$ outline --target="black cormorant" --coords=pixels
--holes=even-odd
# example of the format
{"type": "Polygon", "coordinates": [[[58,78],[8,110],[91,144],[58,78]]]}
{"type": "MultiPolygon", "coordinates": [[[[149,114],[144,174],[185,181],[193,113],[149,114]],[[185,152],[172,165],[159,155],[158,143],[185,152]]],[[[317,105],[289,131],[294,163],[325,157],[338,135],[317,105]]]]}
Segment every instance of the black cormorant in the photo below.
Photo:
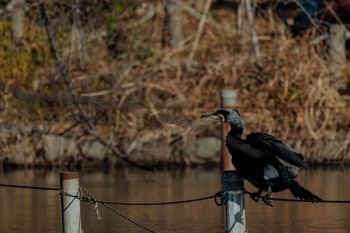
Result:
{"type": "Polygon", "coordinates": [[[307,164],[303,160],[303,156],[292,148],[286,145],[280,139],[263,132],[258,132],[247,135],[245,140],[241,138],[243,131],[243,122],[238,111],[234,109],[222,108],[212,114],[202,115],[201,118],[209,118],[219,120],[230,125],[230,130],[226,139],[226,144],[232,157],[232,162],[235,167],[242,176],[256,187],[258,188],[258,192],[250,194],[253,200],[258,201],[263,191],[266,191],[266,195],[262,197],[265,204],[272,206],[269,200],[272,192],[277,192],[289,189],[296,198],[316,202],[322,199],[301,186],[294,179],[297,177],[300,167],[307,168],[307,164]]]}

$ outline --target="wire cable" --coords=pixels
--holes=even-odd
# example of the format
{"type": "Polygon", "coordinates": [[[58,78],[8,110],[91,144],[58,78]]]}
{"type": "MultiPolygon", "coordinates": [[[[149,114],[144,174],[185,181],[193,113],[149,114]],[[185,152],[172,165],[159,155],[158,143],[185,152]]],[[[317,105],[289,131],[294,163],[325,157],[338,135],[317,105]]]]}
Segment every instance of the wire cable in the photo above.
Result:
{"type": "MultiPolygon", "coordinates": [[[[67,196],[79,199],[80,201],[85,202],[105,204],[114,205],[139,206],[163,205],[185,204],[186,203],[197,202],[214,198],[216,203],[216,204],[220,206],[224,204],[223,197],[225,192],[221,191],[213,195],[198,198],[183,200],[176,201],[160,202],[132,202],[110,201],[105,201],[97,199],[90,197],[75,195],[69,194],[65,192],[59,188],[55,187],[31,186],[22,185],[0,184],[0,187],[13,188],[29,189],[38,190],[55,191],[59,191],[61,195],[67,196]]],[[[295,202],[318,203],[346,203],[350,204],[350,200],[322,200],[316,201],[312,200],[304,200],[288,198],[269,198],[269,200],[285,202],[295,202]]],[[[245,190],[245,194],[251,194],[251,192],[245,190]]],[[[82,188],[86,193],[87,189],[82,188]]]]}
{"type": "MultiPolygon", "coordinates": [[[[76,195],[70,194],[61,190],[60,191],[60,195],[76,198],[83,202],[98,203],[102,204],[115,205],[139,206],[166,205],[182,204],[202,201],[215,198],[215,203],[220,206],[223,205],[223,201],[218,201],[224,196],[224,192],[217,192],[216,194],[208,196],[198,198],[183,200],[176,201],[160,202],[129,202],[111,201],[97,200],[93,197],[88,197],[81,195],[76,195]]],[[[85,193],[89,192],[85,189],[81,187],[81,188],[85,193]]]]}
{"type": "MultiPolygon", "coordinates": [[[[316,200],[318,201],[312,200],[308,200],[304,199],[304,200],[299,199],[285,198],[271,198],[271,197],[266,199],[273,201],[290,202],[300,202],[317,204],[318,203],[330,203],[339,204],[341,203],[350,204],[350,200],[316,200]]],[[[249,195],[253,193],[246,190],[245,189],[244,193],[249,195]]]]}
{"type": "Polygon", "coordinates": [[[60,190],[60,188],[52,187],[46,187],[32,186],[18,185],[4,184],[0,184],[0,187],[15,188],[29,189],[38,190],[56,191],[58,191],[60,190]]]}
{"type": "Polygon", "coordinates": [[[298,202],[315,203],[332,203],[337,204],[346,203],[350,204],[350,200],[320,200],[316,201],[312,200],[304,200],[296,199],[280,198],[268,198],[269,200],[285,202],[298,202]]]}

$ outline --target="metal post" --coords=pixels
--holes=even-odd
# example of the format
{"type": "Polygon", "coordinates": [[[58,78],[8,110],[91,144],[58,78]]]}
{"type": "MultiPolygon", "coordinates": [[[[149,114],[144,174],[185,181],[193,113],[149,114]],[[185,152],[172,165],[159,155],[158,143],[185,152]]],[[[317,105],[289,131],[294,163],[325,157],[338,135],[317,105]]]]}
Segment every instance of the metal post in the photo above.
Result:
{"type": "MultiPolygon", "coordinates": [[[[80,205],[80,200],[73,197],[66,196],[61,194],[62,221],[63,233],[78,233],[82,232],[81,224],[80,205]]],[[[79,179],[78,172],[60,172],[60,187],[62,191],[72,195],[79,195],[79,179]]]]}
{"type": "MultiPolygon", "coordinates": [[[[230,130],[229,125],[225,124],[223,124],[222,129],[222,167],[224,171],[229,170],[233,170],[234,168],[231,161],[231,156],[228,151],[226,145],[226,137],[229,130],[230,130]]],[[[221,102],[221,106],[224,108],[232,108],[236,105],[236,101],[237,93],[235,90],[223,90],[220,92],[221,102]]]]}
{"type": "Polygon", "coordinates": [[[226,227],[226,233],[242,233],[246,232],[245,223],[245,211],[244,188],[244,182],[243,178],[237,171],[233,170],[234,171],[223,171],[223,180],[225,195],[225,207],[226,219],[225,223],[226,227]]]}

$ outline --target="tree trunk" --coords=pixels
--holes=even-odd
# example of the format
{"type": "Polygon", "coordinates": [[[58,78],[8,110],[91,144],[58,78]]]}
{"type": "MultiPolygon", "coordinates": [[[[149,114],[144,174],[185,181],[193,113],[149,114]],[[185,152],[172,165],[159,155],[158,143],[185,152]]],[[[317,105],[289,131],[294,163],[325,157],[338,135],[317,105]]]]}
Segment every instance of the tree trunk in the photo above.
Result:
{"type": "Polygon", "coordinates": [[[346,66],[346,29],[344,25],[338,24],[334,24],[330,26],[329,36],[330,50],[330,62],[331,66],[330,68],[331,74],[337,81],[335,87],[339,90],[344,90],[345,87],[346,89],[346,84],[345,80],[341,78],[343,71],[343,70],[346,66]]]}
{"type": "Polygon", "coordinates": [[[180,0],[163,0],[165,13],[165,16],[163,28],[162,43],[163,47],[166,46],[170,46],[178,49],[182,47],[183,40],[183,36],[181,20],[181,15],[182,1],[180,0]]]}
{"type": "Polygon", "coordinates": [[[257,33],[255,27],[255,9],[253,8],[250,0],[245,0],[246,6],[246,12],[248,17],[251,33],[251,41],[253,49],[255,53],[255,58],[259,65],[263,65],[261,63],[261,56],[258,39],[257,33]]]}
{"type": "Polygon", "coordinates": [[[23,21],[25,13],[24,12],[24,0],[11,0],[11,2],[7,5],[7,9],[12,12],[11,17],[11,23],[14,41],[18,41],[24,37],[24,26],[23,21]]]}
{"type": "Polygon", "coordinates": [[[346,61],[346,47],[345,49],[346,41],[346,29],[344,25],[336,24],[334,24],[330,26],[329,40],[330,46],[330,55],[332,66],[344,66],[346,61]]]}

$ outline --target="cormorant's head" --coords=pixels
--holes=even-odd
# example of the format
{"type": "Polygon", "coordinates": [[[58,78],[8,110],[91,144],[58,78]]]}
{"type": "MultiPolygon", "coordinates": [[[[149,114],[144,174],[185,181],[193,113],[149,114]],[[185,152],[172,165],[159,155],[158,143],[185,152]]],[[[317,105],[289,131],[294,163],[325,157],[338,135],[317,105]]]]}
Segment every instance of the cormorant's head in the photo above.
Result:
{"type": "Polygon", "coordinates": [[[215,113],[211,114],[202,115],[201,118],[208,118],[218,120],[226,123],[230,125],[231,127],[231,133],[233,133],[238,136],[241,136],[243,132],[243,122],[238,111],[235,109],[225,108],[224,108],[217,110],[215,113]]]}

